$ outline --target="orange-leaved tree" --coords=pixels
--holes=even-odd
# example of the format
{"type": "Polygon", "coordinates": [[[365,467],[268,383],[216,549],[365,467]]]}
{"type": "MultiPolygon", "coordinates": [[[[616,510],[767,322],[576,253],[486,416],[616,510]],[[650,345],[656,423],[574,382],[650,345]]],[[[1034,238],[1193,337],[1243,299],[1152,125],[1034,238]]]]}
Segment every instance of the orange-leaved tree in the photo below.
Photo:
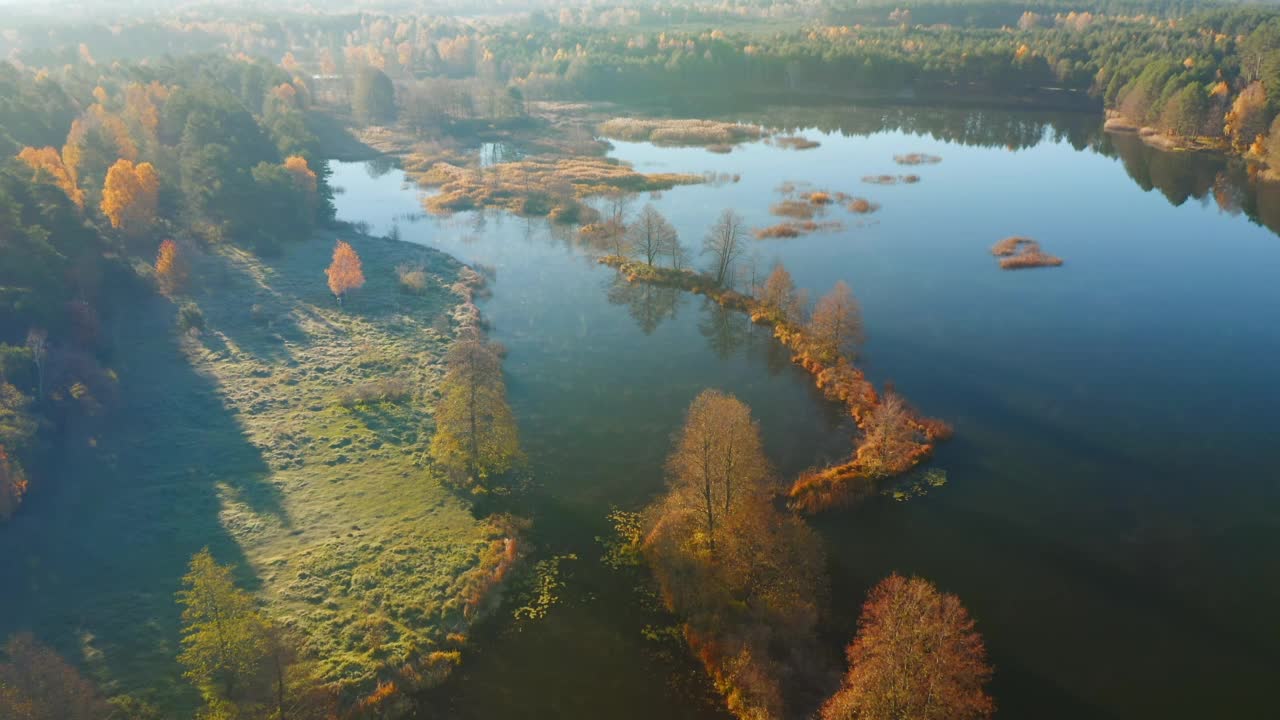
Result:
{"type": "Polygon", "coordinates": [[[850,667],[841,687],[821,710],[822,720],[895,720],[900,717],[915,720],[979,720],[991,717],[995,704],[984,689],[992,674],[981,637],[974,628],[974,623],[956,596],[940,592],[925,579],[890,575],[872,590],[859,619],[857,636],[847,649],[850,667]]]}
{"type": "Polygon", "coordinates": [[[325,271],[328,278],[328,285],[340,304],[346,293],[352,290],[362,287],[365,281],[360,258],[354,249],[349,243],[342,241],[337,241],[335,247],[331,264],[325,271]]]}
{"type": "Polygon", "coordinates": [[[136,164],[123,158],[116,161],[107,172],[103,190],[101,208],[113,226],[129,235],[141,235],[155,223],[158,207],[159,179],[154,167],[146,162],[136,164]]]}
{"type": "Polygon", "coordinates": [[[284,167],[289,173],[297,190],[305,196],[309,215],[313,217],[317,206],[318,194],[318,183],[316,173],[310,169],[305,157],[295,155],[287,158],[284,163],[284,167]]]}
{"type": "Polygon", "coordinates": [[[175,293],[184,286],[188,276],[188,272],[185,260],[175,242],[171,239],[164,239],[160,245],[155,264],[156,277],[162,291],[167,294],[175,293]]]}
{"type": "Polygon", "coordinates": [[[47,172],[57,186],[62,189],[77,206],[82,208],[84,203],[84,192],[78,188],[75,176],[72,169],[68,168],[58,150],[52,147],[37,148],[26,147],[18,153],[18,157],[30,166],[36,173],[47,172]]]}

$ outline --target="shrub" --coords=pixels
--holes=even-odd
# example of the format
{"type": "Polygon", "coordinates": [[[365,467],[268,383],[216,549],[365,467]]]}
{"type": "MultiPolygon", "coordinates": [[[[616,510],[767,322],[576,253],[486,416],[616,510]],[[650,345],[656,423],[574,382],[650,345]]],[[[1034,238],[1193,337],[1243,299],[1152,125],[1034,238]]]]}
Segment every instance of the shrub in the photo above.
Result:
{"type": "Polygon", "coordinates": [[[403,377],[391,376],[349,386],[338,392],[337,403],[343,407],[349,409],[357,406],[381,402],[389,402],[394,403],[402,401],[409,397],[412,392],[412,384],[403,377]]]}
{"type": "Polygon", "coordinates": [[[190,302],[186,302],[180,307],[177,320],[180,330],[185,333],[192,334],[197,334],[201,332],[205,329],[205,321],[202,310],[194,303],[190,302]]]}
{"type": "Polygon", "coordinates": [[[413,294],[421,294],[427,289],[429,277],[422,265],[413,265],[406,263],[401,263],[395,269],[400,286],[403,291],[413,294]]]}

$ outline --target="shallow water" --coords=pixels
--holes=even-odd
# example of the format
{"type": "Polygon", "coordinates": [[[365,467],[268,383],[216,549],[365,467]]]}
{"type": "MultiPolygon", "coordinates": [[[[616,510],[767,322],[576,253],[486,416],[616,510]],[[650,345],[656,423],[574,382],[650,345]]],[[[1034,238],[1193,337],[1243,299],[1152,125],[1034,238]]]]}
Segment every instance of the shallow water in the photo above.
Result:
{"type": "MultiPolygon", "coordinates": [[[[694,246],[722,208],[737,209],[753,227],[777,223],[767,212],[784,180],[866,197],[883,207],[871,216],[829,211],[846,229],[785,240],[751,241],[762,273],[778,258],[815,297],[843,279],[861,300],[869,337],[860,363],[878,384],[891,379],[916,407],[954,423],[957,433],[932,464],[947,471],[947,485],[904,503],[885,499],[816,519],[832,560],[832,616],[826,630],[833,656],[850,636],[865,589],[891,571],[919,574],[962,597],[987,641],[997,673],[992,689],[1004,717],[1143,718],[1260,717],[1273,712],[1269,689],[1280,668],[1280,528],[1277,460],[1280,238],[1248,217],[1267,218],[1280,203],[1248,187],[1240,170],[1217,158],[1154,153],[1131,137],[1103,136],[1094,117],[907,109],[800,109],[735,115],[797,129],[822,147],[798,152],[756,142],[728,154],[618,142],[612,154],[642,170],[736,173],[741,181],[677,188],[652,201],[694,246]],[[1055,269],[1002,273],[987,250],[998,238],[1028,234],[1067,263],[1055,269]],[[941,155],[941,164],[900,168],[892,157],[909,151],[941,155]],[[919,173],[919,184],[869,185],[861,176],[919,173]]],[[[785,475],[847,455],[852,428],[762,330],[696,296],[619,284],[567,230],[495,212],[424,219],[419,197],[398,171],[334,162],[338,215],[493,268],[492,297],[481,304],[496,339],[506,345],[509,392],[537,484],[534,534],[541,558],[565,553],[563,602],[538,621],[513,622],[509,610],[485,625],[459,674],[425,703],[428,714],[456,717],[714,717],[722,715],[682,651],[641,637],[642,627],[663,619],[631,592],[639,577],[602,568],[595,536],[606,532],[609,508],[638,509],[662,489],[662,462],[687,403],[705,386],[732,391],[754,408],[773,461],[785,475]]]]}

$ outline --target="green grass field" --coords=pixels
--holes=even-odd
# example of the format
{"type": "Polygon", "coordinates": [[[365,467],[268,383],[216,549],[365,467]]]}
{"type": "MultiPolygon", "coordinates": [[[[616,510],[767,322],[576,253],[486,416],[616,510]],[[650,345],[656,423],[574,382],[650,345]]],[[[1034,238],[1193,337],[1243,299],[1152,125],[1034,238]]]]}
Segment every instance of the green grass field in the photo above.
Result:
{"type": "Polygon", "coordinates": [[[185,298],[148,298],[112,323],[121,400],[95,432],[81,434],[62,455],[56,486],[0,533],[0,634],[28,628],[88,669],[107,691],[139,693],[176,716],[187,715],[197,701],[178,665],[180,619],[174,596],[190,555],[207,545],[219,560],[239,566],[243,584],[258,593],[274,617],[304,632],[326,678],[357,691],[370,688],[380,673],[449,646],[448,634],[467,630],[461,599],[502,529],[473,517],[466,504],[441,485],[423,455],[432,429],[430,411],[462,299],[452,288],[464,268],[439,252],[382,239],[348,238],[362,257],[367,284],[339,307],[327,289],[324,274],[335,238],[325,235],[286,249],[279,258],[261,259],[229,247],[191,258],[192,279],[185,298]],[[343,395],[375,380],[399,379],[408,395],[385,401],[343,402],[343,395]],[[419,295],[400,290],[394,267],[405,262],[425,268],[430,280],[419,295]],[[181,333],[176,320],[178,302],[197,303],[206,327],[198,336],[181,333]]]}

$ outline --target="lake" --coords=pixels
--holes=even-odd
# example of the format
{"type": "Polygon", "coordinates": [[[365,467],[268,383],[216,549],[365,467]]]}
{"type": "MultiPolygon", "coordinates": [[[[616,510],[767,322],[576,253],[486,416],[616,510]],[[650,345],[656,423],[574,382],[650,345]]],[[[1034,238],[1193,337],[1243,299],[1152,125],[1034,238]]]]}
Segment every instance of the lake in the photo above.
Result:
{"type": "MultiPolygon", "coordinates": [[[[836,206],[826,214],[845,228],[791,239],[751,240],[761,275],[778,259],[815,298],[843,279],[861,302],[868,335],[859,364],[878,385],[891,380],[913,405],[956,426],[930,465],[946,471],[947,484],[904,502],[887,497],[812,519],[830,554],[832,615],[823,628],[836,669],[867,589],[892,571],[920,575],[962,598],[985,638],[996,670],[991,692],[1007,718],[1195,718],[1273,714],[1271,688],[1280,671],[1280,482],[1277,447],[1280,339],[1280,250],[1278,193],[1252,187],[1243,168],[1218,157],[1155,152],[1134,137],[1103,135],[1097,116],[1002,111],[817,107],[736,111],[730,117],[784,127],[822,144],[804,152],[756,142],[725,154],[618,141],[611,155],[647,172],[708,172],[741,178],[670,190],[651,200],[695,249],[721,209],[733,208],[754,228],[779,222],[768,211],[784,181],[862,196],[882,205],[877,213],[857,217],[836,206]],[[1066,261],[1061,268],[1001,272],[989,246],[1008,235],[1027,235],[1066,261]],[[939,155],[939,164],[900,168],[893,157],[910,151],[939,155]],[[873,185],[862,176],[917,173],[919,184],[873,185]]],[[[560,557],[561,600],[542,619],[515,621],[509,606],[479,629],[461,670],[423,702],[426,714],[462,718],[516,717],[711,718],[725,715],[678,642],[645,639],[645,627],[670,622],[637,588],[644,575],[605,567],[598,561],[611,509],[638,510],[663,490],[663,463],[688,402],[707,386],[731,391],[753,408],[772,460],[784,476],[847,456],[855,429],[763,329],[692,294],[620,283],[568,229],[493,211],[423,218],[420,191],[384,163],[332,163],[338,218],[436,248],[492,271],[491,296],[480,304],[495,339],[505,345],[508,388],[533,476],[534,561],[560,557]]]]}

